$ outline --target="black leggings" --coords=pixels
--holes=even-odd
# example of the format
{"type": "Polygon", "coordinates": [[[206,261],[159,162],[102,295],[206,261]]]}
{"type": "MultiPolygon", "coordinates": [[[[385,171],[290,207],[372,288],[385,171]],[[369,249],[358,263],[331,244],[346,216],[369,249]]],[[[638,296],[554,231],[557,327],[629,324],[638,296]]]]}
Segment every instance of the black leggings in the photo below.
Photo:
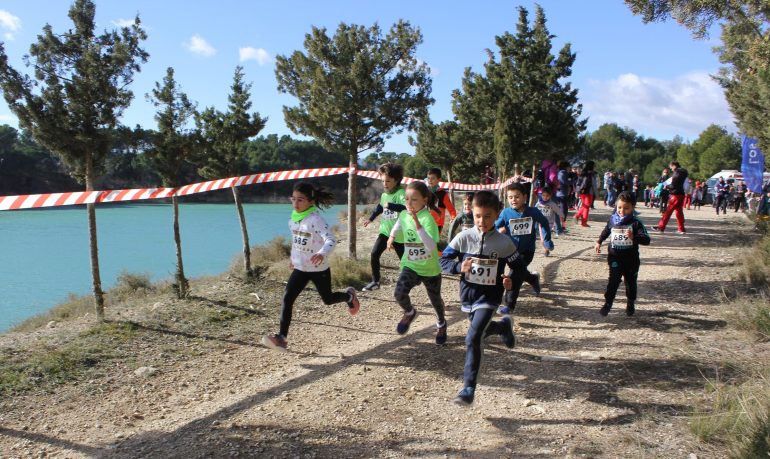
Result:
{"type": "Polygon", "coordinates": [[[509,276],[512,282],[512,289],[505,292],[505,305],[509,307],[511,312],[515,309],[521,286],[525,281],[531,285],[533,285],[537,282],[538,278],[537,276],[529,272],[527,268],[533,259],[535,253],[520,254],[522,255],[515,261],[509,276]]]}
{"type": "MultiPolygon", "coordinates": [[[[372,281],[379,283],[381,278],[381,271],[380,258],[381,256],[387,248],[387,241],[389,237],[383,234],[379,234],[373,245],[371,252],[371,258],[370,258],[372,273],[372,281]]],[[[402,257],[404,252],[404,243],[399,243],[394,241],[393,245],[400,261],[402,257]]]]}
{"type": "Polygon", "coordinates": [[[280,334],[286,338],[288,335],[288,330],[292,319],[293,305],[297,297],[304,289],[310,280],[313,282],[325,305],[327,305],[351,301],[351,295],[346,292],[331,292],[331,279],[330,268],[324,271],[314,272],[308,272],[294,269],[289,278],[286,287],[282,305],[280,321],[280,334]]]}
{"type": "Polygon", "coordinates": [[[637,280],[640,263],[638,259],[634,260],[620,260],[614,257],[608,257],[609,273],[609,278],[607,288],[605,292],[605,303],[612,306],[614,300],[622,278],[625,284],[627,303],[634,303],[637,296],[637,280]]]}

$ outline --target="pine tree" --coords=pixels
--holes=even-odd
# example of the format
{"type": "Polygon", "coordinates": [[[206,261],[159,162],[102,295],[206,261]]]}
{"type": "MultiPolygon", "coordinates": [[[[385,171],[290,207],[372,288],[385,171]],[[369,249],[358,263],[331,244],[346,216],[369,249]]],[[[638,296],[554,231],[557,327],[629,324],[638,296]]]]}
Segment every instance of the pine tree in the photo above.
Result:
{"type": "MultiPolygon", "coordinates": [[[[104,168],[105,158],[113,142],[113,133],[119,118],[134,96],[127,88],[142,63],[146,62],[148,55],[140,46],[146,35],[137,16],[132,26],[95,35],[95,6],[92,0],[76,0],[68,12],[75,28],[61,34],[54,33],[50,25],[45,26],[37,41],[30,46],[29,62],[34,69],[34,79],[20,73],[10,66],[3,46],[0,42],[0,87],[11,110],[17,117],[22,128],[30,133],[38,143],[58,155],[69,169],[71,175],[85,186],[86,191],[92,191],[97,179],[104,168]]],[[[104,320],[104,301],[99,267],[95,204],[87,204],[93,292],[98,320],[104,320]]]]}
{"type": "Polygon", "coordinates": [[[312,32],[306,35],[304,43],[305,53],[296,50],[291,56],[277,56],[276,72],[279,91],[295,96],[300,104],[295,107],[284,107],[286,122],[293,132],[313,137],[327,149],[346,153],[351,170],[348,191],[348,256],[356,258],[356,177],[353,171],[358,166],[358,155],[368,150],[380,151],[386,139],[393,134],[414,129],[418,118],[423,117],[427,108],[433,101],[430,97],[431,83],[428,66],[415,58],[416,47],[423,41],[420,31],[401,20],[384,37],[377,25],[367,28],[356,25],[340,24],[334,36],[329,38],[324,28],[313,27],[312,32]]]}
{"type": "MultiPolygon", "coordinates": [[[[174,69],[169,67],[163,80],[163,84],[156,83],[151,95],[146,96],[158,110],[154,118],[158,124],[158,130],[153,143],[153,147],[147,154],[154,168],[161,178],[163,186],[177,188],[180,184],[179,177],[185,162],[194,158],[195,152],[195,143],[192,130],[188,126],[195,116],[195,106],[178,87],[174,77],[174,69]]],[[[172,198],[173,214],[173,234],[176,250],[176,286],[177,294],[180,299],[187,297],[189,290],[189,284],[185,276],[179,227],[179,219],[178,198],[175,194],[172,198]]]]}
{"type": "MultiPolygon", "coordinates": [[[[259,113],[248,113],[251,108],[250,93],[251,85],[243,82],[243,69],[239,65],[235,71],[231,92],[228,97],[228,112],[221,112],[211,107],[196,115],[196,122],[200,134],[201,156],[198,161],[200,165],[198,172],[203,177],[209,179],[229,178],[240,174],[242,165],[245,161],[245,151],[247,141],[258,134],[264,127],[267,119],[260,117],[259,113]]],[[[244,267],[247,278],[252,280],[253,274],[251,265],[249,237],[238,187],[231,186],[242,232],[244,267]]]]}

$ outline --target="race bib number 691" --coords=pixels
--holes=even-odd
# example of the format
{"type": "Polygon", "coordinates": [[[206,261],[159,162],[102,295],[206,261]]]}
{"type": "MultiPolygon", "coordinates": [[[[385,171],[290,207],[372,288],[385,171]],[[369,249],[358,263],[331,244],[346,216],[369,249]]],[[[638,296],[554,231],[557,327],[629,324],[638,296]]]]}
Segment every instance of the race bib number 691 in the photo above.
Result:
{"type": "Polygon", "coordinates": [[[465,274],[465,278],[468,282],[481,285],[495,285],[497,280],[496,277],[498,264],[498,260],[494,259],[480,259],[475,257],[471,259],[471,271],[465,274]]]}

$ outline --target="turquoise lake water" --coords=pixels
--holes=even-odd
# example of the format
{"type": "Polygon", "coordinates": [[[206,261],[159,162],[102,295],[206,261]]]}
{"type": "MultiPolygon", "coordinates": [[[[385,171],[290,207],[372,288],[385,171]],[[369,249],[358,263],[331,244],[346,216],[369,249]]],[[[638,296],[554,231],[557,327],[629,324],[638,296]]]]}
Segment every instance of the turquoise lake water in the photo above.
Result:
{"type": "MultiPolygon", "coordinates": [[[[91,293],[87,214],[84,207],[63,207],[51,209],[0,212],[0,332],[30,317],[44,312],[67,298],[70,293],[82,295],[91,293]]],[[[149,273],[153,281],[172,278],[175,271],[175,251],[172,228],[172,208],[170,204],[120,204],[97,207],[97,226],[102,283],[105,290],[113,286],[120,272],[149,273]]],[[[181,204],[180,209],[180,227],[185,273],[188,278],[223,273],[242,253],[242,238],[236,209],[233,204],[181,204]]],[[[251,245],[256,245],[278,236],[288,236],[287,223],[292,207],[288,204],[245,204],[244,208],[251,245]]],[[[324,216],[331,225],[338,223],[339,212],[347,206],[336,206],[325,211],[324,216]]],[[[336,250],[344,250],[341,242],[336,250]]]]}

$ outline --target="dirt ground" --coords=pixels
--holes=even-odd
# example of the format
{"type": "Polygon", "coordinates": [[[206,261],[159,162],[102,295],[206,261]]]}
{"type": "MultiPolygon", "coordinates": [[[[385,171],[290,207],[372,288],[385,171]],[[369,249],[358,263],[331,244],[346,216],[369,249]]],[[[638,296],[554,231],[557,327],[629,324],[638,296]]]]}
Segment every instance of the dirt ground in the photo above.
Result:
{"type": "MultiPolygon", "coordinates": [[[[556,249],[548,259],[538,253],[530,269],[540,271],[544,292],[537,298],[525,283],[515,315],[516,347],[508,350],[496,336],[486,341],[476,401],[469,409],[450,403],[461,387],[467,318],[458,308],[458,281],[450,275],[443,279],[443,296],[448,306],[449,338],[445,347],[433,342],[434,315],[421,286],[412,297],[420,313],[406,336],[394,332],[402,312],[392,298],[396,269],[386,269],[383,290],[363,294],[360,315],[351,318],[342,306],[324,307],[314,290],[302,294],[295,308],[287,353],[279,353],[260,346],[261,334],[276,331],[281,283],[266,281],[257,288],[223,282],[195,295],[220,305],[265,302],[265,313],[249,315],[243,337],[237,331],[203,332],[184,326],[184,302],[164,306],[165,326],[145,326],[146,339],[134,347],[134,360],[116,364],[95,379],[58,386],[55,391],[6,398],[0,402],[0,457],[36,457],[199,458],[210,457],[490,457],[725,457],[725,449],[699,442],[687,427],[687,413],[702,396],[708,378],[722,377],[722,360],[766,358],[770,353],[746,355],[740,344],[747,339],[727,327],[721,312],[721,287],[730,283],[733,263],[751,240],[749,222],[742,216],[715,217],[711,207],[686,213],[688,235],[676,235],[673,221],[664,235],[652,233],[652,246],[642,248],[637,315],[626,318],[622,285],[615,308],[606,319],[598,314],[607,277],[606,244],[601,256],[592,247],[610,212],[603,207],[592,213],[591,228],[576,227],[571,219],[568,235],[555,240],[556,249]],[[153,366],[155,374],[138,375],[136,368],[153,366]]],[[[657,221],[657,210],[639,209],[648,229],[657,221]]],[[[17,345],[28,337],[9,335],[0,340],[0,346],[17,345]]],[[[385,263],[395,267],[395,256],[388,254],[385,263]]],[[[360,228],[359,235],[377,232],[360,228]]],[[[143,324],[140,312],[132,320],[143,324]]]]}

